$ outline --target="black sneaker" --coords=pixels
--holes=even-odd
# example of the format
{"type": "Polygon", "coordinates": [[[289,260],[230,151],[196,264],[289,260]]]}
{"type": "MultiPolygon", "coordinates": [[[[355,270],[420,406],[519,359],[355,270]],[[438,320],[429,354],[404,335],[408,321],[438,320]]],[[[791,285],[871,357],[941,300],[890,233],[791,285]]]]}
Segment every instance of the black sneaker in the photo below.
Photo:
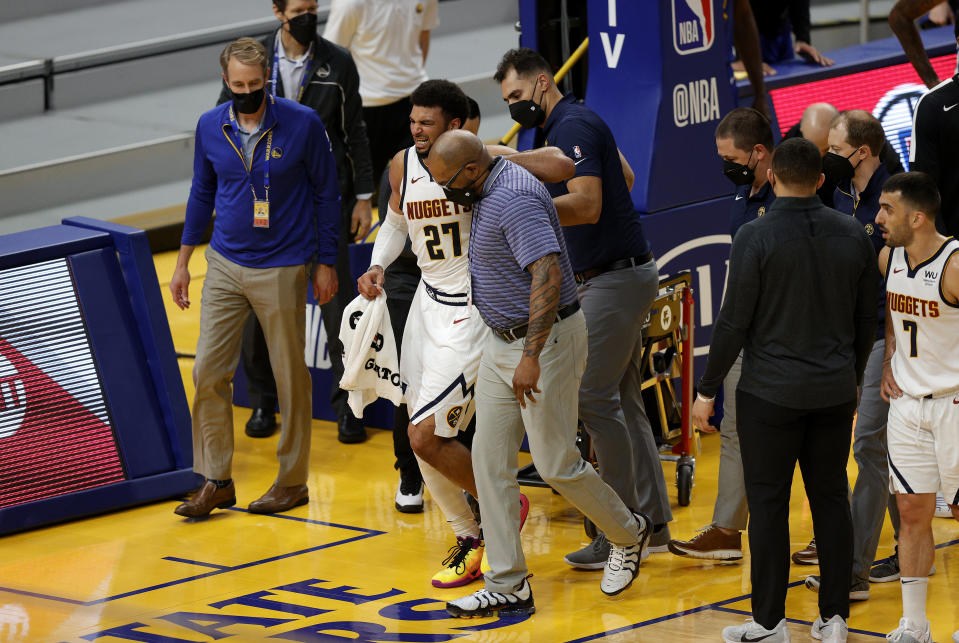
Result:
{"type": "Polygon", "coordinates": [[[884,583],[899,580],[900,576],[900,570],[898,556],[898,546],[896,546],[893,555],[887,559],[877,563],[870,568],[869,575],[869,582],[876,583],[884,583]]]}
{"type": "Polygon", "coordinates": [[[402,513],[422,513],[424,508],[423,497],[424,484],[421,477],[410,475],[405,475],[401,473],[400,482],[395,497],[395,508],[402,513]]]}
{"type": "MultiPolygon", "coordinates": [[[[864,581],[853,581],[850,587],[849,600],[852,602],[869,600],[870,595],[870,590],[868,582],[864,581]]],[[[821,579],[820,575],[809,575],[805,580],[805,584],[806,588],[818,593],[820,589],[821,579]]]]}
{"type": "MultiPolygon", "coordinates": [[[[898,555],[898,546],[896,546],[893,555],[886,559],[877,563],[870,568],[869,577],[869,582],[878,583],[894,582],[900,579],[900,571],[898,555]]],[[[930,576],[936,573],[936,569],[934,564],[929,571],[930,576]]]]}
{"type": "Polygon", "coordinates": [[[479,618],[491,616],[495,614],[512,615],[524,615],[536,613],[530,585],[527,578],[523,579],[519,586],[510,593],[500,593],[482,589],[468,596],[448,602],[446,608],[450,616],[457,618],[479,618]]]}

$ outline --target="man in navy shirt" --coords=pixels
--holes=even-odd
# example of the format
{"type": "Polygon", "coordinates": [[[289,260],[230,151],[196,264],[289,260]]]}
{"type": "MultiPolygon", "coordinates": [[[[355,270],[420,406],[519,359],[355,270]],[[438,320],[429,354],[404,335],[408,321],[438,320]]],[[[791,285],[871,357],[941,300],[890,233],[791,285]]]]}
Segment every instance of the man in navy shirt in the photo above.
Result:
{"type": "Polygon", "coordinates": [[[317,263],[312,283],[318,304],[325,304],[338,289],[335,271],[339,222],[339,197],[335,162],[323,123],[311,108],[265,94],[267,55],[262,43],[243,37],[225,48],[219,60],[233,99],[201,115],[196,128],[194,171],[179,255],[170,286],[174,303],[182,309],[189,307],[189,260],[215,209],[217,213],[207,257],[200,329],[193,375],[196,386],[193,414],[194,469],[207,479],[197,494],[174,510],[179,516],[200,517],[237,503],[231,472],[233,448],[233,419],[230,381],[238,363],[243,327],[251,311],[256,314],[265,331],[284,421],[278,447],[279,473],[269,492],[248,506],[253,513],[275,513],[309,502],[307,485],[312,407],[310,376],[304,360],[307,263],[317,263]]]}
{"type": "MultiPolygon", "coordinates": [[[[733,364],[723,383],[724,416],[720,426],[721,448],[717,495],[711,524],[688,541],[674,540],[669,543],[669,550],[676,555],[709,560],[738,560],[742,558],[742,533],[747,527],[748,511],[739,438],[737,433],[736,392],[741,373],[742,359],[741,354],[733,364]]],[[[755,109],[738,107],[727,114],[717,127],[715,134],[717,152],[723,162],[723,173],[737,187],[730,209],[730,235],[734,238],[741,226],[762,216],[776,198],[767,179],[773,152],[773,135],[769,120],[755,109]]],[[[715,432],[711,424],[701,428],[705,432],[715,432]]]]}
{"type": "MultiPolygon", "coordinates": [[[[524,47],[506,52],[494,76],[515,121],[526,127],[543,127],[548,144],[561,148],[576,164],[576,176],[568,181],[546,185],[558,212],[589,333],[588,359],[579,394],[579,415],[592,439],[603,480],[613,488],[625,504],[649,515],[655,527],[650,542],[651,551],[665,551],[669,540],[668,524],[672,516],[658,455],[641,394],[642,325],[658,292],[658,270],[630,195],[622,159],[611,131],[601,118],[569,94],[564,96],[554,83],[550,66],[540,54],[524,47]]],[[[611,546],[602,533],[587,547],[564,557],[567,563],[579,569],[601,569],[611,546]]]]}

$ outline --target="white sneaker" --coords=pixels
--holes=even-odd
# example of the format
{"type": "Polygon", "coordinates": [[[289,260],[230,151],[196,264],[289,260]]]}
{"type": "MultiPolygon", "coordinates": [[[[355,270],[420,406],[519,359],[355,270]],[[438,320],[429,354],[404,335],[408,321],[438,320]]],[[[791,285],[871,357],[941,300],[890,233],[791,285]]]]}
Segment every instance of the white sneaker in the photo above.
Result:
{"type": "Polygon", "coordinates": [[[638,574],[642,552],[645,547],[649,537],[651,524],[649,518],[642,514],[633,513],[640,527],[638,542],[633,545],[625,547],[619,547],[610,542],[610,551],[604,570],[601,586],[602,592],[612,597],[617,595],[629,587],[638,574]]]}
{"type": "Polygon", "coordinates": [[[892,632],[886,635],[887,641],[894,643],[933,643],[928,622],[926,624],[924,629],[920,629],[915,623],[904,617],[899,620],[899,626],[892,632]]]}
{"type": "Polygon", "coordinates": [[[824,643],[846,643],[848,634],[848,628],[844,619],[840,615],[835,615],[825,622],[818,616],[811,629],[811,635],[814,639],[824,641],[824,643]]]}
{"type": "Polygon", "coordinates": [[[406,513],[419,513],[423,512],[423,495],[424,485],[422,481],[418,482],[405,480],[401,477],[400,483],[397,489],[395,497],[395,507],[399,512],[406,513]]]}
{"type": "Polygon", "coordinates": [[[936,494],[936,500],[935,517],[940,518],[953,518],[952,512],[949,506],[946,502],[941,492],[936,494]]]}
{"type": "Polygon", "coordinates": [[[483,589],[462,598],[447,602],[446,609],[450,616],[458,618],[476,618],[487,617],[497,614],[535,614],[535,608],[528,577],[523,579],[518,588],[509,593],[499,593],[483,589]]]}
{"type": "Polygon", "coordinates": [[[757,641],[764,643],[787,643],[791,642],[790,633],[784,618],[772,630],[768,630],[749,618],[743,625],[725,627],[722,632],[724,643],[739,643],[757,641]]]}

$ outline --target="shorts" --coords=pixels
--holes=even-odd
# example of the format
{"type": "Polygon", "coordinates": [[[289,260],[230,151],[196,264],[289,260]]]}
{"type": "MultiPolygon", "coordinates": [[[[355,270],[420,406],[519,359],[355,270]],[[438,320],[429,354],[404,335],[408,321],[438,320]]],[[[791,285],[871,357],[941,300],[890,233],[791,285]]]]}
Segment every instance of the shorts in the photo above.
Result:
{"type": "Polygon", "coordinates": [[[444,304],[428,295],[428,287],[421,281],[414,296],[404,332],[401,352],[400,369],[401,377],[406,386],[405,394],[409,409],[411,423],[417,424],[431,414],[435,417],[435,434],[444,437],[454,437],[469,424],[474,412],[474,391],[483,345],[488,329],[474,306],[467,304],[467,297],[433,292],[444,304]]]}
{"type": "Polygon", "coordinates": [[[931,399],[906,396],[891,400],[887,427],[890,491],[894,493],[923,494],[937,493],[941,489],[947,502],[959,506],[959,390],[953,394],[931,399]]]}

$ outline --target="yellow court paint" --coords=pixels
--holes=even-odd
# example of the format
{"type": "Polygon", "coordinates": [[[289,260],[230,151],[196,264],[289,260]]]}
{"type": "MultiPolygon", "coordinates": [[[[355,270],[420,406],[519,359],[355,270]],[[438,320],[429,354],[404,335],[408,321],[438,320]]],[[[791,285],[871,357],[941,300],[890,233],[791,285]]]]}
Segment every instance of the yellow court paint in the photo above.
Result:
{"type": "MultiPolygon", "coordinates": [[[[632,588],[612,600],[599,591],[600,572],[574,572],[561,559],[587,542],[579,513],[548,489],[526,488],[532,507],[523,538],[538,613],[525,620],[485,619],[468,621],[446,618],[442,602],[480,588],[479,582],[460,589],[436,590],[428,583],[453,540],[437,508],[427,499],[425,514],[399,514],[392,505],[398,477],[394,470],[391,434],[371,429],[369,442],[342,446],[331,423],[314,421],[309,504],[276,517],[247,514],[244,507],[268,489],[276,472],[276,437],[254,441],[242,433],[248,410],[235,410],[237,508],[217,511],[206,521],[190,522],[173,514],[176,499],[0,538],[0,642],[148,641],[157,643],[221,641],[464,641],[494,643],[677,641],[719,641],[721,627],[740,622],[749,614],[749,563],[706,564],[665,554],[652,554],[632,588]]],[[[959,626],[959,604],[952,600],[959,586],[959,523],[936,518],[937,570],[929,585],[929,609],[935,640],[945,643],[959,626]]],[[[691,506],[679,507],[670,483],[675,519],[671,526],[674,537],[688,538],[710,521],[716,488],[719,438],[708,434],[703,437],[691,506]]],[[[901,611],[898,583],[872,584],[870,601],[852,605],[850,641],[878,641],[896,625],[901,611]]],[[[177,350],[189,354],[195,350],[204,262],[199,251],[192,260],[191,310],[179,311],[170,302],[166,287],[174,265],[174,252],[155,257],[177,350]]],[[[816,595],[799,584],[788,591],[787,609],[794,641],[810,640],[808,625],[817,615],[816,595]]],[[[803,547],[813,534],[809,510],[797,473],[790,512],[793,550],[803,547]]],[[[179,360],[188,396],[192,396],[191,359],[179,360]]],[[[892,553],[892,530],[886,525],[877,556],[892,553]]],[[[818,568],[792,566],[789,580],[798,582],[818,568]]],[[[663,463],[664,476],[672,483],[675,465],[663,463]]],[[[855,480],[855,465],[850,458],[850,478],[855,480]]]]}

